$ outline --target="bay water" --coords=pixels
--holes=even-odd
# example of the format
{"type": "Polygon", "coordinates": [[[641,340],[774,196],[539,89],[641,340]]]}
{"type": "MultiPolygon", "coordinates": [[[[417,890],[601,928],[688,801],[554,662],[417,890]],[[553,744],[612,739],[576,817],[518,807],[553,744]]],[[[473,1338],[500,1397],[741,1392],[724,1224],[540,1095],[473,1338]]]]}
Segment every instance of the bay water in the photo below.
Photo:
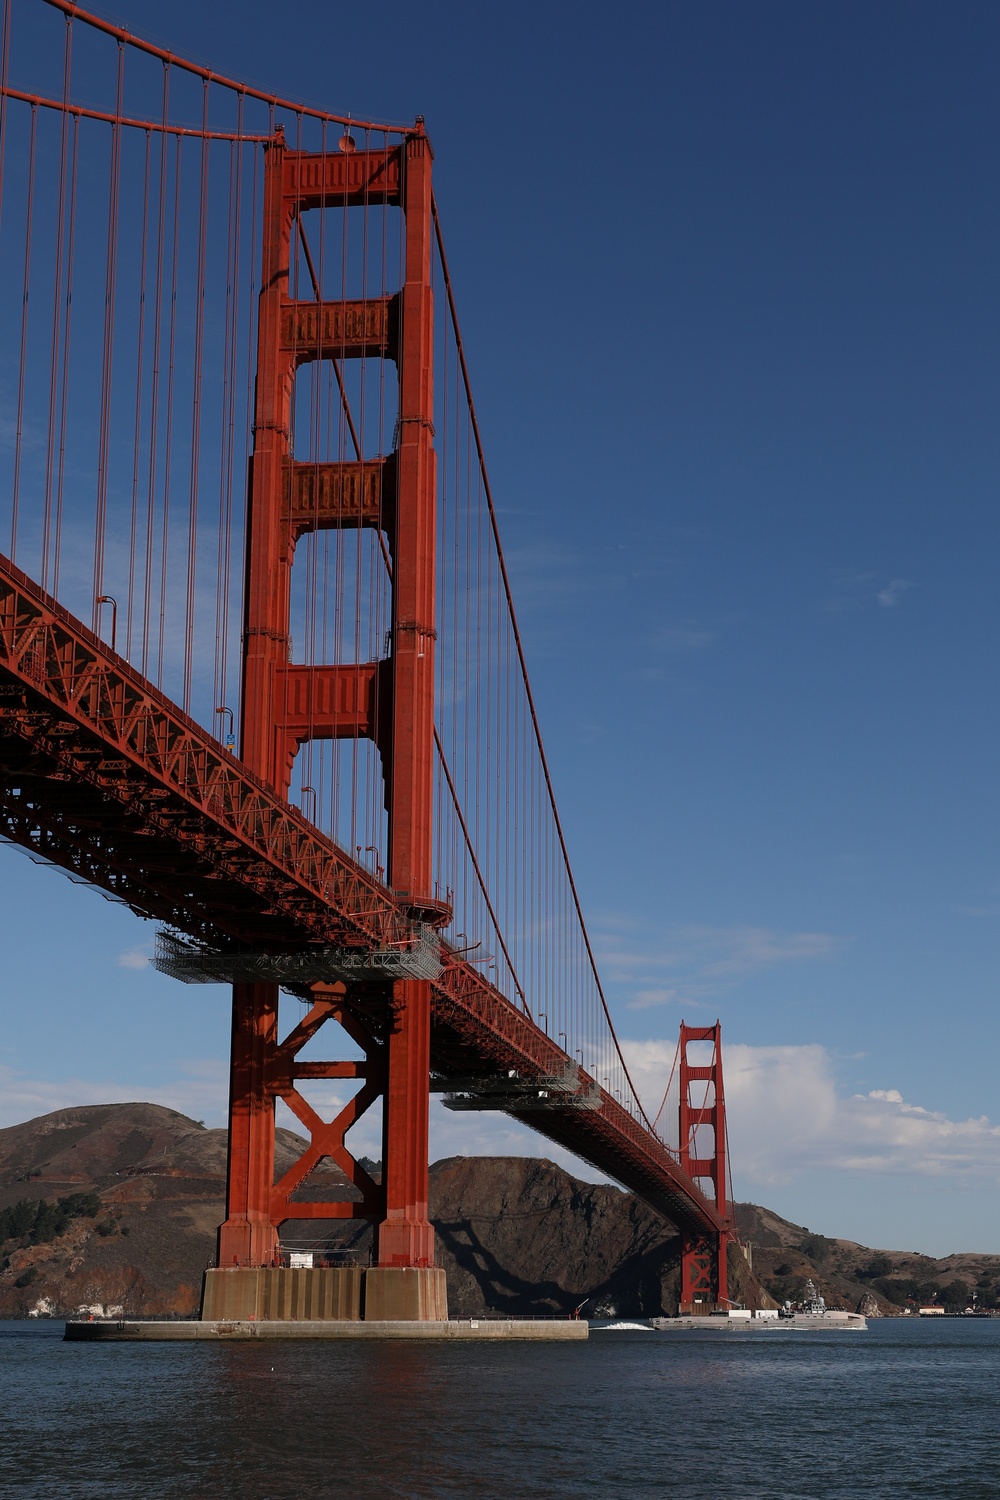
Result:
{"type": "Polygon", "coordinates": [[[272,1500],[467,1497],[501,1500],[669,1496],[692,1500],[848,1500],[852,1497],[932,1497],[936,1500],[996,1500],[1000,1495],[1000,1320],[873,1320],[867,1333],[671,1333],[594,1331],[587,1343],[308,1342],[64,1344],[59,1321],[0,1322],[0,1495],[21,1500],[169,1500],[272,1500]]]}

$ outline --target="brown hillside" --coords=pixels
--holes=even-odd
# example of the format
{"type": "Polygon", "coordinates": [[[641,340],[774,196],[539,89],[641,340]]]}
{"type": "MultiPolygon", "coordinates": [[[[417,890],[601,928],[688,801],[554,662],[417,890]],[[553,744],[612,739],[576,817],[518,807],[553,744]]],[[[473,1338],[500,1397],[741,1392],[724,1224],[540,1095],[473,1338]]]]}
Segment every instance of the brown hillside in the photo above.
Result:
{"type": "MultiPolygon", "coordinates": [[[[119,1305],[135,1313],[187,1314],[198,1305],[203,1272],[212,1254],[225,1185],[227,1132],[208,1130],[175,1111],[146,1103],[84,1107],[59,1111],[0,1131],[0,1211],[23,1199],[55,1200],[82,1192],[97,1193],[103,1207],[95,1218],[75,1218],[67,1232],[47,1244],[8,1241],[0,1249],[0,1316],[19,1316],[44,1299],[58,1312],[94,1305],[119,1305]],[[36,1272],[26,1286],[15,1285],[30,1270],[36,1272]]],[[[278,1131],[278,1160],[285,1167],[299,1154],[289,1132],[278,1131]]]]}
{"type": "MultiPolygon", "coordinates": [[[[22,1316],[34,1309],[60,1314],[91,1308],[120,1308],[132,1314],[189,1315],[198,1307],[202,1274],[214,1254],[216,1228],[222,1216],[226,1158],[225,1131],[208,1130],[174,1111],[143,1103],[66,1109],[0,1132],[0,1211],[27,1198],[55,1203],[71,1194],[94,1193],[100,1201],[95,1213],[74,1218],[56,1235],[39,1244],[23,1233],[0,1245],[0,1316],[22,1316]]],[[[431,1214],[436,1226],[438,1261],[447,1269],[452,1313],[465,1316],[492,1310],[517,1313],[565,1314],[588,1298],[588,1309],[652,1314],[676,1309],[678,1241],[674,1231],[638,1200],[612,1187],[583,1183],[548,1161],[532,1158],[451,1158],[431,1168],[431,1214]]],[[[299,1221],[283,1225],[283,1243],[306,1249],[338,1244],[366,1262],[371,1246],[370,1226],[299,1221]]],[[[338,1169],[328,1166],[308,1179],[309,1195],[346,1198],[352,1192],[338,1169]]],[[[278,1132],[278,1174],[301,1149],[302,1141],[286,1132],[278,1132]]]]}
{"type": "Polygon", "coordinates": [[[971,1306],[987,1311],[1000,1307],[1000,1255],[958,1254],[939,1259],[912,1252],[873,1249],[848,1240],[823,1237],[755,1205],[741,1204],[737,1206],[737,1224],[742,1243],[751,1245],[754,1274],[777,1301],[800,1298],[804,1280],[811,1277],[830,1305],[859,1307],[871,1314],[896,1315],[923,1303],[937,1302],[956,1312],[971,1306]]]}
{"type": "MultiPolygon", "coordinates": [[[[191,1315],[198,1307],[203,1269],[212,1262],[224,1195],[227,1137],[168,1109],[139,1102],[61,1110],[0,1132],[0,1212],[25,1199],[55,1203],[72,1195],[95,1194],[97,1200],[39,1243],[23,1232],[0,1243],[0,1317],[119,1308],[132,1315],[191,1315]]],[[[587,1298],[587,1313],[655,1314],[676,1311],[679,1243],[674,1231],[638,1199],[613,1187],[585,1183],[543,1158],[455,1158],[432,1166],[430,1204],[439,1261],[447,1270],[452,1315],[498,1312],[566,1314],[587,1298]]],[[[853,1307],[867,1294],[887,1311],[898,1310],[906,1285],[937,1286],[963,1298],[976,1286],[982,1304],[1000,1289],[1000,1258],[958,1255],[942,1261],[828,1241],[751,1204],[738,1207],[742,1239],[752,1242],[755,1268],[766,1289],[778,1297],[800,1297],[805,1277],[813,1276],[831,1303],[853,1307]]],[[[283,1243],[303,1248],[337,1244],[366,1262],[372,1239],[368,1225],[297,1221],[282,1227],[283,1243]]],[[[327,1164],[309,1178],[309,1196],[348,1197],[352,1192],[339,1170],[327,1164]]],[[[759,1294],[738,1251],[730,1258],[734,1295],[752,1302],[759,1294]]],[[[290,1132],[278,1131],[277,1170],[283,1172],[304,1144],[290,1132]]]]}

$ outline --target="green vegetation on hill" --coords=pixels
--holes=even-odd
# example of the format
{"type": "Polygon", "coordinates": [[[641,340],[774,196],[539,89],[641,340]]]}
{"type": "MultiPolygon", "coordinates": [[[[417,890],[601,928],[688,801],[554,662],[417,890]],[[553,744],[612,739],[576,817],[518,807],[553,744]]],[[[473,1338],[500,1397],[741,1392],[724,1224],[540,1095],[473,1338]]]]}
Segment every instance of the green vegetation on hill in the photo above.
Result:
{"type": "MultiPolygon", "coordinates": [[[[938,1303],[950,1312],[963,1312],[973,1299],[969,1285],[964,1281],[957,1279],[943,1285],[937,1281],[898,1277],[880,1276],[866,1283],[871,1289],[896,1306],[903,1307],[938,1303]]],[[[978,1307],[984,1310],[995,1308],[997,1304],[996,1289],[987,1284],[983,1291],[977,1291],[975,1299],[978,1307]]]]}
{"type": "Polygon", "coordinates": [[[33,1244],[48,1243],[62,1235],[76,1218],[94,1218],[103,1208],[100,1198],[95,1193],[75,1193],[58,1199],[55,1203],[31,1199],[21,1200],[0,1212],[0,1243],[14,1239],[33,1244]]]}

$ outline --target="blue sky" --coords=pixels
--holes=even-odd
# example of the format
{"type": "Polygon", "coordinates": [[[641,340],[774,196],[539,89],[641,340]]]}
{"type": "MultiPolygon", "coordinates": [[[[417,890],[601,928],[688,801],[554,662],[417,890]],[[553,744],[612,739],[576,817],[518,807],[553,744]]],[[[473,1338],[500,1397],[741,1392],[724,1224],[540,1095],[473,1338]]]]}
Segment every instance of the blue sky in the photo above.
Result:
{"type": "MultiPolygon", "coordinates": [[[[101,13],[230,75],[354,115],[405,121],[423,112],[436,150],[436,184],[524,637],[571,853],[619,1023],[651,1098],[663,1084],[679,1022],[722,1019],[728,1051],[736,1192],[824,1232],[907,1249],[1000,1251],[996,993],[998,911],[996,638],[999,164],[995,71],[1000,15],[991,3],[810,3],[504,4],[347,7],[302,0],[287,14],[258,2],[119,0],[101,13]]],[[[0,883],[7,917],[3,1124],[66,1103],[153,1096],[215,1121],[224,1112],[228,1019],[223,991],[176,986],[140,966],[152,929],[55,874],[1,850],[0,883]]],[[[481,1149],[534,1149],[514,1128],[482,1120],[481,1149]]],[[[438,1152],[461,1149],[449,1120],[435,1126],[438,1152]]]]}

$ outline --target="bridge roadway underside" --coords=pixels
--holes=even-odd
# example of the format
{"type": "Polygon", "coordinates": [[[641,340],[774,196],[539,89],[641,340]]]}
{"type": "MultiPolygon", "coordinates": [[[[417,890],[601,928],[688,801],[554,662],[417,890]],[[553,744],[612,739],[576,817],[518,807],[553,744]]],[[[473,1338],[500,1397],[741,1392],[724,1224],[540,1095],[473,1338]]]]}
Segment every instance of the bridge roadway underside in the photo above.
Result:
{"type": "MultiPolygon", "coordinates": [[[[413,913],[207,733],[6,559],[0,556],[0,835],[119,899],[143,917],[158,919],[220,949],[297,952],[314,945],[367,950],[404,946],[418,935],[413,913]]],[[[717,1235],[726,1225],[661,1142],[580,1068],[579,1098],[598,1098],[597,1107],[516,1108],[515,1116],[605,1172],[683,1230],[717,1235]]],[[[442,972],[433,983],[431,1066],[439,1077],[497,1076],[514,1069],[523,1078],[565,1076],[577,1063],[481,975],[441,943],[442,972]]],[[[372,1019],[377,989],[359,984],[347,997],[372,1019]]]]}

